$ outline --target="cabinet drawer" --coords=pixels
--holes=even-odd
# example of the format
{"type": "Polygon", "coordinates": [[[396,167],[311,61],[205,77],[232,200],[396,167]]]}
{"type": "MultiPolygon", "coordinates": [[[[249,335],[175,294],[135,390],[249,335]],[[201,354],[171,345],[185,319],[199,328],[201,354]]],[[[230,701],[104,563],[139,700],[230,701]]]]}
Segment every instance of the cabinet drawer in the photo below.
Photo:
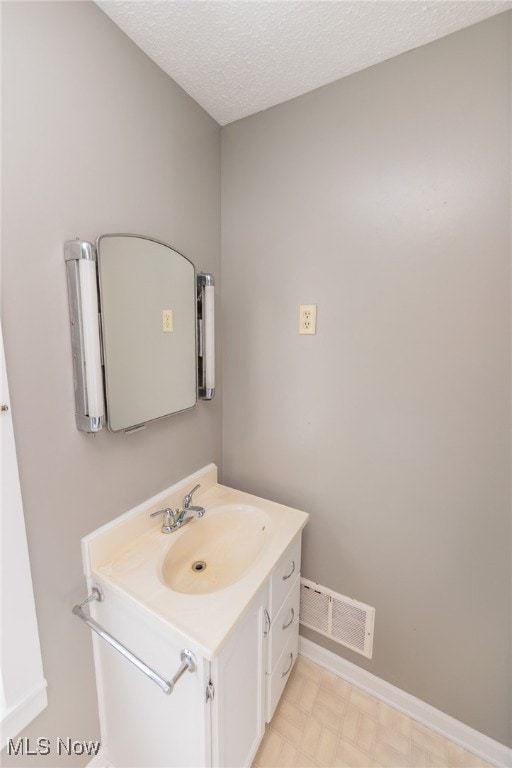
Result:
{"type": "Polygon", "coordinates": [[[290,590],[294,581],[300,572],[301,542],[301,535],[299,534],[287,549],[275,567],[271,578],[270,589],[270,614],[272,621],[279,611],[285,598],[290,590]]]}
{"type": "Polygon", "coordinates": [[[266,722],[270,722],[272,718],[279,700],[290,675],[292,669],[296,661],[298,653],[299,623],[297,618],[291,628],[291,634],[271,675],[267,675],[266,706],[266,722]]]}
{"type": "Polygon", "coordinates": [[[294,630],[294,625],[299,617],[300,599],[300,579],[296,577],[290,592],[284,602],[273,621],[270,628],[267,663],[267,672],[271,673],[282,652],[285,645],[288,639],[294,630]]]}

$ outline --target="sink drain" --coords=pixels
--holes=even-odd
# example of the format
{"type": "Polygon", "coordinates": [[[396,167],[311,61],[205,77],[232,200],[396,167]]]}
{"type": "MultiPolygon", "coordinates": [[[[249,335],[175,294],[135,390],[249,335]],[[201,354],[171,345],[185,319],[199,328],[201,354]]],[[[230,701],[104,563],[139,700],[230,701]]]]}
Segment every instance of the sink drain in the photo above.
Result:
{"type": "Polygon", "coordinates": [[[203,572],[206,568],[206,562],[202,561],[195,561],[192,565],[191,567],[194,572],[203,572]]]}

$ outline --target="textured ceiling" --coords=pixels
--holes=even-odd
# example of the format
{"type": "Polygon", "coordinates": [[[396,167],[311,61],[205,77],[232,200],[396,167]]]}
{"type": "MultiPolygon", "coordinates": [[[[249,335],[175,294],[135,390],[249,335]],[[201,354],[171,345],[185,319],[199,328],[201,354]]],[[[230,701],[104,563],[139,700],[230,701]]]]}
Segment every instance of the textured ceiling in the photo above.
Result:
{"type": "Polygon", "coordinates": [[[260,111],[511,8],[512,0],[158,0],[95,0],[105,13],[147,54],[222,125],[260,111]]]}

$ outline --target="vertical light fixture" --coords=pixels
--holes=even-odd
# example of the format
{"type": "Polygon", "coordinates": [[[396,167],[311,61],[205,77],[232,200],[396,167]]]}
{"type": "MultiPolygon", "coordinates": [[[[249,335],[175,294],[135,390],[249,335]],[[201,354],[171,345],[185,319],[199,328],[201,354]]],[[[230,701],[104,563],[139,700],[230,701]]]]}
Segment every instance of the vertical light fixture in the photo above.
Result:
{"type": "Polygon", "coordinates": [[[101,362],[96,253],[94,246],[90,242],[78,240],[65,242],[64,249],[67,272],[74,376],[76,425],[79,430],[87,432],[96,432],[102,429],[104,418],[104,405],[103,378],[101,362]]]}
{"type": "Polygon", "coordinates": [[[197,278],[198,330],[198,396],[202,399],[209,400],[213,398],[215,393],[215,339],[214,316],[214,287],[215,283],[213,275],[205,273],[198,273],[197,278]]]}

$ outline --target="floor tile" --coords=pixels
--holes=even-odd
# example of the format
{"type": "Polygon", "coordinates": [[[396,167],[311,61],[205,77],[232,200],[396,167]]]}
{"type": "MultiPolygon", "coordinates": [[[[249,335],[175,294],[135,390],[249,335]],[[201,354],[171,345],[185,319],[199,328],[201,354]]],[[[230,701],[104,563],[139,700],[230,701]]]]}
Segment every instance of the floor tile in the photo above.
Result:
{"type": "Polygon", "coordinates": [[[319,763],[324,766],[332,766],[334,756],[338,741],[337,735],[329,729],[324,727],[321,733],[315,756],[319,763]]]}
{"type": "Polygon", "coordinates": [[[317,698],[320,689],[320,685],[312,679],[308,678],[306,680],[298,702],[300,708],[306,712],[310,712],[317,698]]]}
{"type": "Polygon", "coordinates": [[[410,737],[405,737],[394,728],[385,727],[380,725],[379,724],[377,732],[377,741],[390,747],[405,757],[409,756],[411,740],[410,737]]]}
{"type": "Polygon", "coordinates": [[[314,758],[316,754],[317,748],[323,728],[322,724],[318,721],[312,718],[308,722],[304,730],[301,741],[300,746],[301,751],[309,755],[314,758]]]}
{"type": "Polygon", "coordinates": [[[378,714],[377,719],[380,724],[387,727],[393,727],[397,711],[382,702],[379,702],[378,707],[378,714]]]}
{"type": "Polygon", "coordinates": [[[297,749],[291,744],[285,740],[283,740],[279,754],[279,759],[281,768],[295,768],[297,765],[297,749]]]}
{"type": "Polygon", "coordinates": [[[270,726],[268,725],[263,739],[253,763],[253,768],[492,768],[482,760],[416,722],[410,718],[315,664],[299,656],[270,726]]]}
{"type": "Polygon", "coordinates": [[[334,759],[333,768],[369,768],[377,765],[368,754],[356,746],[347,742],[340,740],[334,759]]]}
{"type": "Polygon", "coordinates": [[[315,703],[311,712],[311,716],[319,721],[323,725],[338,733],[340,733],[342,729],[344,718],[340,718],[339,714],[331,709],[323,706],[322,704],[315,703]]]}
{"type": "Polygon", "coordinates": [[[376,699],[352,685],[349,699],[350,705],[369,716],[376,719],[378,715],[378,707],[379,703],[376,699]]]}
{"type": "Polygon", "coordinates": [[[372,719],[364,715],[360,716],[356,739],[357,745],[372,755],[377,732],[377,723],[372,719]]]}
{"type": "Polygon", "coordinates": [[[375,757],[379,764],[387,768],[409,768],[409,761],[408,756],[401,754],[387,744],[381,742],[377,742],[375,748],[375,757]]]}
{"type": "Polygon", "coordinates": [[[294,768],[324,768],[314,760],[308,755],[299,751],[296,757],[296,762],[294,768]]]}
{"type": "Polygon", "coordinates": [[[317,693],[316,699],[316,703],[330,709],[336,713],[341,717],[345,713],[346,707],[345,700],[336,697],[325,688],[320,686],[317,693]]]}
{"type": "Polygon", "coordinates": [[[352,707],[348,707],[342,722],[342,736],[346,741],[355,742],[357,738],[357,734],[359,726],[359,722],[361,714],[358,710],[352,707]]]}
{"type": "Polygon", "coordinates": [[[279,755],[282,744],[282,739],[275,731],[267,728],[265,735],[255,758],[253,765],[263,768],[279,768],[279,755]]]}
{"type": "Polygon", "coordinates": [[[301,728],[289,720],[281,713],[277,713],[274,717],[271,725],[272,729],[276,731],[284,738],[292,744],[297,745],[301,740],[304,728],[301,728]]]}
{"type": "Polygon", "coordinates": [[[277,709],[276,714],[285,718],[298,728],[303,730],[307,722],[309,716],[308,712],[304,710],[294,702],[290,702],[286,697],[282,697],[281,701],[277,709]]]}

